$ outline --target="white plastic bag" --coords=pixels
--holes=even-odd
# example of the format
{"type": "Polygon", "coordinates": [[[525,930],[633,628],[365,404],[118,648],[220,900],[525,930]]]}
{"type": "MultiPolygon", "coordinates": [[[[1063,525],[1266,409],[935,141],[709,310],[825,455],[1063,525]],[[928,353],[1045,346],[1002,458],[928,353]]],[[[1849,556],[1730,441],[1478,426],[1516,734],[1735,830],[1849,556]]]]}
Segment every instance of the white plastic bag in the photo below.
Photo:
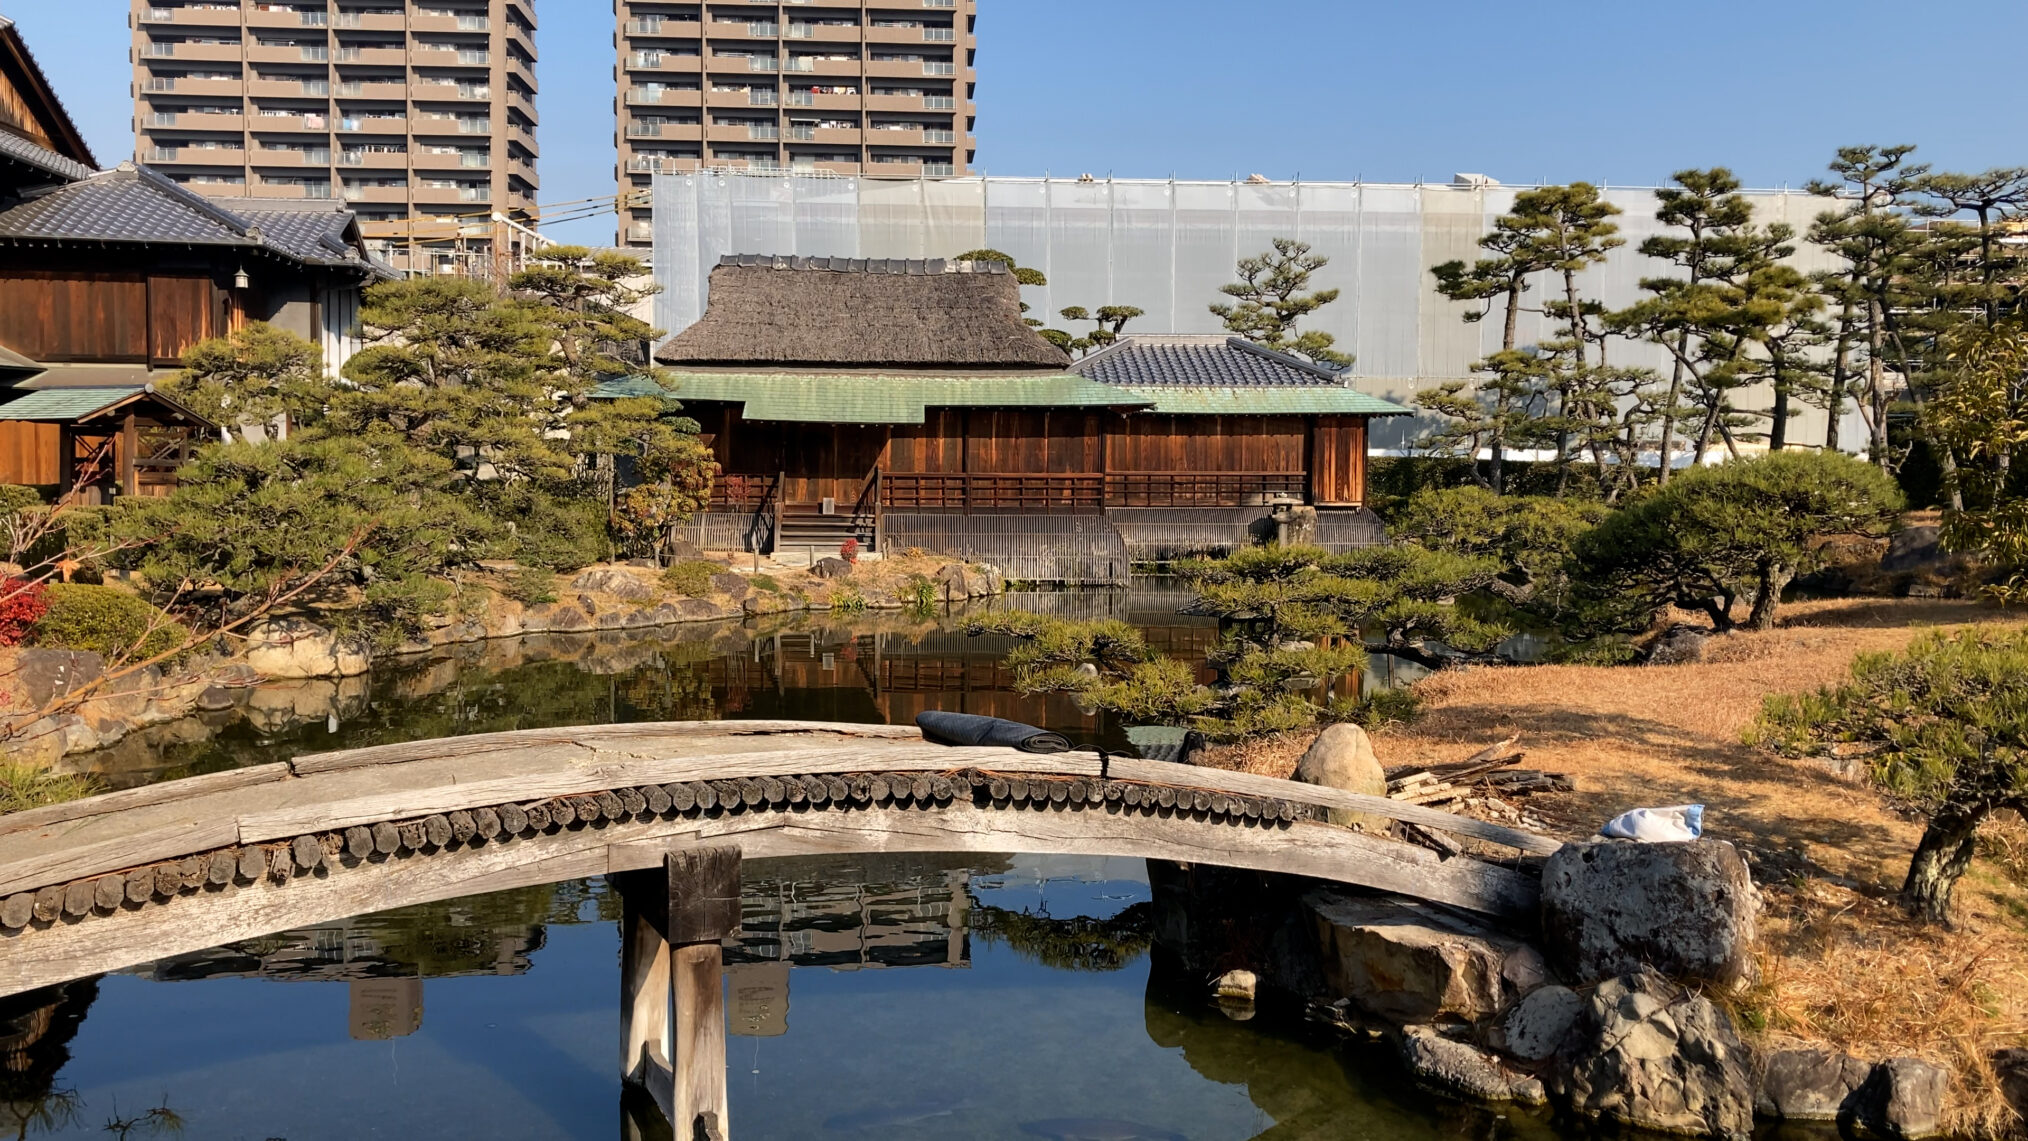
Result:
{"type": "Polygon", "coordinates": [[[1634,809],[1613,818],[1601,828],[1600,834],[1607,837],[1631,839],[1642,842],[1680,842],[1698,839],[1702,833],[1703,804],[1693,804],[1667,807],[1634,809]]]}

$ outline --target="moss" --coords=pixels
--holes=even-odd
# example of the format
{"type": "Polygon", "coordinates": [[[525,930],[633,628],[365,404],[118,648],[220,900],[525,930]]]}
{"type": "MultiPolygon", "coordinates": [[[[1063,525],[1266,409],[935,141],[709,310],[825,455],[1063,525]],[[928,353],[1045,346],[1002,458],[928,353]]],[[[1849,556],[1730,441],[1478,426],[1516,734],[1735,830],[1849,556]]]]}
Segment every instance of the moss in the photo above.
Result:
{"type": "Polygon", "coordinates": [[[130,659],[145,660],[175,649],[189,639],[189,630],[140,598],[112,587],[55,583],[47,587],[48,610],[36,624],[33,636],[38,645],[97,652],[109,661],[130,659]]]}
{"type": "Polygon", "coordinates": [[[710,580],[715,574],[723,572],[725,568],[718,564],[707,560],[693,559],[677,563],[666,569],[662,575],[663,585],[672,592],[689,597],[698,597],[710,593],[710,580]]]}
{"type": "Polygon", "coordinates": [[[754,575],[749,578],[749,585],[757,590],[766,592],[779,594],[782,590],[780,583],[775,579],[766,575],[754,575]]]}

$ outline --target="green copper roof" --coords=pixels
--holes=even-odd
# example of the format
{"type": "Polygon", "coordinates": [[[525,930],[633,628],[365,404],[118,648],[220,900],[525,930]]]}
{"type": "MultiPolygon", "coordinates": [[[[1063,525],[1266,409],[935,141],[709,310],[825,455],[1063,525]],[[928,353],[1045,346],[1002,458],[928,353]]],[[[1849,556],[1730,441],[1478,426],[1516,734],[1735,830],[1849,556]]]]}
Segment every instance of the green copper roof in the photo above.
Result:
{"type": "Polygon", "coordinates": [[[926,407],[1139,407],[1153,403],[1153,398],[1068,374],[980,376],[852,375],[768,373],[683,373],[678,373],[678,400],[743,402],[745,420],[853,424],[923,424],[926,407]]]}
{"type": "Polygon", "coordinates": [[[676,397],[650,377],[641,375],[630,375],[605,380],[595,385],[587,394],[588,398],[611,400],[661,396],[672,400],[676,397]]]}
{"type": "Polygon", "coordinates": [[[55,422],[67,422],[82,418],[148,390],[143,386],[121,387],[85,387],[44,389],[33,391],[18,399],[0,405],[0,420],[55,422]]]}
{"type": "Polygon", "coordinates": [[[1185,415],[1271,415],[1340,414],[1388,416],[1413,414],[1410,409],[1348,387],[1332,386],[1261,386],[1228,387],[1155,385],[1123,385],[1116,388],[1152,406],[1149,412],[1185,415]]]}

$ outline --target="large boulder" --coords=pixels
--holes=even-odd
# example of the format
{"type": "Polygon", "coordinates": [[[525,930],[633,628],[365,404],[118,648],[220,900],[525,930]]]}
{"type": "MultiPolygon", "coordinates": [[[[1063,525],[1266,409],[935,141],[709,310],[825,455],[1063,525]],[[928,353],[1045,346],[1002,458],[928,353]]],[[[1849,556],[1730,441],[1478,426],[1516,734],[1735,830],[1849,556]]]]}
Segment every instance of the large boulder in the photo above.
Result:
{"type": "Polygon", "coordinates": [[[1360,896],[1325,888],[1306,895],[1302,902],[1316,932],[1324,980],[1334,996],[1347,998],[1370,1013],[1397,1022],[1428,1022],[1444,1019],[1478,1022],[1490,1018],[1520,995],[1546,981],[1546,969],[1538,952],[1524,942],[1421,902],[1394,896],[1360,896]]]}
{"type": "Polygon", "coordinates": [[[1560,1059],[1554,1078],[1575,1113],[1660,1132],[1738,1138],[1749,1136],[1753,1119],[1753,1092],[1748,1056],[1727,1016],[1707,999],[1646,969],[1601,983],[1593,993],[1569,1047],[1560,1059]]]}
{"type": "Polygon", "coordinates": [[[371,665],[371,651],[364,639],[337,635],[301,618],[286,617],[266,620],[249,628],[245,656],[247,663],[262,676],[275,679],[304,679],[365,674],[371,665]]]}
{"type": "Polygon", "coordinates": [[[836,579],[849,577],[853,574],[855,567],[854,563],[835,556],[829,556],[817,560],[808,570],[811,575],[824,579],[836,579]]]}
{"type": "Polygon", "coordinates": [[[1854,1095],[1852,1111],[1842,1119],[1856,1132],[1895,1141],[1911,1141],[1938,1136],[1943,1132],[1943,1113],[1949,1085],[1948,1071],[1920,1058],[1894,1057],[1876,1064],[1863,1087],[1854,1095]]]}
{"type": "MultiPolygon", "coordinates": [[[[1308,784],[1379,797],[1387,795],[1386,775],[1375,754],[1370,737],[1357,725],[1341,723],[1327,727],[1316,739],[1298,763],[1293,779],[1308,784]]],[[[1387,826],[1388,820],[1370,814],[1340,809],[1330,809],[1327,816],[1332,823],[1376,831],[1387,826]]]]}
{"type": "Polygon", "coordinates": [[[1472,1099],[1487,1102],[1519,1101],[1537,1106],[1547,1100],[1544,1084],[1536,1078],[1513,1071],[1493,1055],[1466,1042],[1446,1037],[1428,1025],[1405,1027],[1400,1044],[1403,1063],[1424,1084],[1472,1099]]]}
{"type": "Polygon", "coordinates": [[[1881,569],[1890,572],[1916,571],[1941,566],[1948,558],[1941,548],[1941,528],[1935,525],[1918,525],[1904,528],[1890,535],[1886,552],[1881,561],[1881,569]]]}
{"type": "Polygon", "coordinates": [[[11,687],[16,689],[22,707],[30,710],[43,708],[53,701],[59,700],[98,680],[104,673],[104,659],[96,652],[61,649],[30,648],[18,651],[15,657],[11,687]]]}
{"type": "Polygon", "coordinates": [[[1751,979],[1758,897],[1743,859],[1730,843],[1700,840],[1675,843],[1601,841],[1566,844],[1549,858],[1543,873],[1541,909],[1545,946],[1551,965],[1571,983],[1586,983],[1648,966],[1672,978],[1733,986],[1751,979]]]}
{"type": "Polygon", "coordinates": [[[1851,1113],[1855,1107],[1854,1096],[1866,1082],[1872,1067],[1863,1061],[1835,1051],[1813,1047],[1791,1047],[1761,1051],[1755,1086],[1755,1109],[1761,1116],[1792,1120],[1836,1120],[1851,1113]]]}
{"type": "Polygon", "coordinates": [[[1704,660],[1709,632],[1692,626],[1678,624],[1670,628],[1648,647],[1645,665],[1674,665],[1695,663],[1704,660]]]}
{"type": "Polygon", "coordinates": [[[658,597],[658,591],[629,569],[611,566],[587,568],[570,581],[571,588],[583,592],[598,592],[624,601],[649,601],[658,597]]]}
{"type": "Polygon", "coordinates": [[[730,570],[710,576],[709,583],[714,591],[727,595],[736,602],[744,598],[752,589],[746,577],[730,570]]]}
{"type": "Polygon", "coordinates": [[[1547,1061],[1562,1051],[1570,1042],[1584,1016],[1588,1001],[1570,988],[1548,984],[1529,992],[1511,1007],[1492,1030],[1491,1045],[1516,1058],[1531,1063],[1547,1061]]]}

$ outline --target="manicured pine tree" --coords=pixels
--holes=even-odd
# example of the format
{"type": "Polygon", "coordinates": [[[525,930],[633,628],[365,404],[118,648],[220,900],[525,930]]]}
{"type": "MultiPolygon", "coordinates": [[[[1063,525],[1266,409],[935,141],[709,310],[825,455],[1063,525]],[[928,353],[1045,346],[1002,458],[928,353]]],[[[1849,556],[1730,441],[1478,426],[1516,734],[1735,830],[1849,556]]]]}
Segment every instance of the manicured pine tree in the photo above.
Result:
{"type": "Polygon", "coordinates": [[[1227,330],[1270,349],[1297,355],[1319,364],[1340,369],[1351,366],[1354,358],[1332,348],[1336,338],[1319,330],[1298,330],[1297,325],[1305,317],[1337,299],[1341,291],[1335,288],[1309,291],[1313,273],[1327,265],[1329,258],[1314,253],[1308,244],[1288,238],[1274,238],[1269,252],[1240,259],[1236,266],[1240,281],[1222,286],[1220,292],[1237,300],[1237,304],[1213,303],[1208,309],[1223,321],[1227,330]]]}

